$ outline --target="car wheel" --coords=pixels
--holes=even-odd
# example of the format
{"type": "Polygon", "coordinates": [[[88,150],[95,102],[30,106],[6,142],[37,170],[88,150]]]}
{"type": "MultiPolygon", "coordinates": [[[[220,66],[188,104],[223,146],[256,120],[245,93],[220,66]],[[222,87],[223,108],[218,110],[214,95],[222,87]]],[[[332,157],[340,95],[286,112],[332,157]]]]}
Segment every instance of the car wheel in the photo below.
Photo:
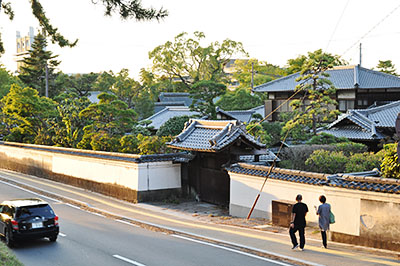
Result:
{"type": "Polygon", "coordinates": [[[49,241],[51,242],[55,242],[57,239],[57,235],[49,237],[49,241]]]}
{"type": "Polygon", "coordinates": [[[5,229],[5,243],[9,248],[10,246],[10,248],[14,246],[14,244],[13,240],[11,240],[10,230],[9,229],[5,229]]]}

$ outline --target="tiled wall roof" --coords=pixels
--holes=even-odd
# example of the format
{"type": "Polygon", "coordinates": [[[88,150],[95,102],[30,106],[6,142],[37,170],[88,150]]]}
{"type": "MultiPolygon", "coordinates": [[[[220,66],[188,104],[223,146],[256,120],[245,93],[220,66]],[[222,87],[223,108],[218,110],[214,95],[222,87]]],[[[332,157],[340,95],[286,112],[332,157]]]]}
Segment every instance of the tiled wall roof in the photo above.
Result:
{"type": "MultiPolygon", "coordinates": [[[[270,178],[284,181],[300,183],[318,186],[322,186],[339,187],[349,189],[389,193],[400,194],[400,180],[394,179],[389,179],[373,177],[369,177],[346,175],[345,174],[331,175],[307,172],[295,170],[284,169],[278,168],[274,168],[269,177],[270,178]]],[[[266,177],[270,167],[266,166],[256,166],[242,163],[238,163],[227,168],[228,172],[253,176],[266,177]]]]}
{"type": "Polygon", "coordinates": [[[182,133],[177,136],[174,140],[169,143],[169,147],[186,150],[190,150],[212,152],[220,151],[221,150],[228,146],[239,138],[248,142],[259,148],[263,148],[266,146],[259,142],[252,136],[246,132],[236,120],[230,120],[226,121],[220,120],[198,120],[192,119],[185,127],[182,133]]]}

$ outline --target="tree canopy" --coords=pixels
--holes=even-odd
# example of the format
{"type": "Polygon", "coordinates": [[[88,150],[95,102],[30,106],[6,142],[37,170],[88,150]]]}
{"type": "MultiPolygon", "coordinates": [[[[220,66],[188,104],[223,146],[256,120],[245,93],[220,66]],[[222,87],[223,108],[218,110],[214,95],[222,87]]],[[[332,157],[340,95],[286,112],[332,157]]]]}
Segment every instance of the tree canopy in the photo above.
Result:
{"type": "Polygon", "coordinates": [[[379,60],[379,62],[377,66],[377,69],[381,72],[396,76],[398,76],[397,72],[396,74],[396,69],[394,64],[393,64],[391,60],[379,60]]]}
{"type": "MultiPolygon", "coordinates": [[[[284,130],[290,130],[296,127],[306,129],[312,130],[313,134],[316,135],[317,124],[321,122],[326,122],[335,117],[338,113],[335,107],[338,103],[333,99],[336,89],[328,78],[330,76],[325,71],[331,68],[340,61],[340,57],[322,52],[322,50],[317,50],[314,52],[309,52],[307,57],[304,61],[300,73],[300,77],[295,80],[299,82],[295,89],[295,92],[303,91],[304,98],[292,100],[290,104],[293,110],[294,114],[293,118],[286,123],[284,130]]],[[[304,132],[308,130],[300,130],[304,132]]],[[[306,134],[302,133],[304,137],[306,134]]]]}
{"type": "Polygon", "coordinates": [[[53,55],[51,51],[46,50],[47,43],[46,38],[41,34],[36,35],[33,43],[32,48],[29,52],[29,56],[23,60],[23,66],[21,66],[21,71],[19,75],[20,80],[27,86],[31,87],[37,90],[41,96],[45,96],[46,72],[46,68],[47,68],[49,84],[49,96],[53,97],[58,94],[58,86],[55,86],[54,81],[56,77],[55,69],[61,63],[55,59],[58,55],[53,55]]]}
{"type": "Polygon", "coordinates": [[[226,76],[223,70],[233,55],[243,54],[247,54],[244,49],[242,43],[226,39],[220,43],[218,41],[210,43],[208,46],[202,46],[201,41],[206,37],[203,32],[195,31],[192,37],[188,37],[188,34],[184,32],[176,36],[173,42],[169,41],[162,45],[158,46],[149,53],[149,57],[152,61],[153,65],[153,72],[161,76],[163,75],[172,80],[179,80],[189,90],[194,83],[203,80],[212,80],[216,82],[226,82],[226,76]]]}

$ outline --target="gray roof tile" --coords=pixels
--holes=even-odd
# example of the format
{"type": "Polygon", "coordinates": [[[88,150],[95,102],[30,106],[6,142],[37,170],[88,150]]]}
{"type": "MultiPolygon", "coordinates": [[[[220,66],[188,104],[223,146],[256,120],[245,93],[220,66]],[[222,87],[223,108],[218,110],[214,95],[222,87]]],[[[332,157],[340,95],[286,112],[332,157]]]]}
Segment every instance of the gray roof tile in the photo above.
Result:
{"type": "Polygon", "coordinates": [[[235,141],[240,138],[243,140],[248,142],[259,148],[265,148],[265,145],[255,140],[253,136],[249,135],[236,120],[198,120],[192,119],[185,127],[185,129],[174,140],[169,143],[170,147],[178,149],[212,152],[216,152],[225,148],[235,141]]]}
{"type": "Polygon", "coordinates": [[[329,125],[326,130],[322,130],[322,132],[328,133],[338,137],[344,137],[357,140],[368,140],[381,139],[385,137],[385,135],[381,133],[382,129],[387,128],[395,128],[395,122],[397,117],[400,112],[400,101],[396,101],[385,105],[361,110],[348,110],[346,114],[341,115],[338,119],[329,125]]]}
{"type": "MultiPolygon", "coordinates": [[[[286,169],[274,168],[268,177],[268,178],[291,182],[301,183],[318,186],[323,186],[338,187],[350,189],[387,193],[400,194],[400,180],[380,178],[365,176],[354,176],[343,174],[330,176],[323,174],[305,172],[286,169]]],[[[255,166],[247,164],[239,163],[226,168],[228,172],[246,175],[263,177],[267,177],[269,167],[255,166]]]]}
{"type": "Polygon", "coordinates": [[[149,127],[151,126],[155,128],[153,129],[158,129],[166,122],[171,118],[173,117],[182,116],[189,116],[200,115],[200,113],[193,111],[191,111],[189,107],[183,106],[174,107],[170,106],[167,106],[167,107],[155,114],[151,116],[144,120],[149,120],[153,122],[149,125],[149,127]]]}
{"type": "MultiPolygon", "coordinates": [[[[330,75],[328,78],[338,90],[359,88],[360,89],[394,88],[400,88],[400,78],[395,76],[364,68],[357,65],[358,66],[350,66],[336,67],[325,72],[330,75]]],[[[299,72],[261,85],[254,88],[254,91],[259,92],[293,91],[298,83],[295,79],[300,76],[299,72]]]]}

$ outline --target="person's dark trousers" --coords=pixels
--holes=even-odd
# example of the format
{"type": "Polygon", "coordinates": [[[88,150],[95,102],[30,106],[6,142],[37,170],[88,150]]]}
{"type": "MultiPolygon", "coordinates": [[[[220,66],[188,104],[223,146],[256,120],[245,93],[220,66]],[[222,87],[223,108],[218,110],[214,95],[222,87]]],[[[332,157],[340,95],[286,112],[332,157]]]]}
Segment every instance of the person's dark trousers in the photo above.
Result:
{"type": "Polygon", "coordinates": [[[327,236],[326,231],[321,231],[321,233],[323,244],[324,247],[327,248],[327,236]]]}
{"type": "Polygon", "coordinates": [[[305,245],[305,240],[304,229],[306,228],[302,227],[297,227],[295,226],[294,228],[290,228],[289,232],[293,246],[293,247],[297,245],[298,245],[297,239],[295,234],[298,230],[299,231],[300,243],[300,248],[303,249],[305,245]]]}

